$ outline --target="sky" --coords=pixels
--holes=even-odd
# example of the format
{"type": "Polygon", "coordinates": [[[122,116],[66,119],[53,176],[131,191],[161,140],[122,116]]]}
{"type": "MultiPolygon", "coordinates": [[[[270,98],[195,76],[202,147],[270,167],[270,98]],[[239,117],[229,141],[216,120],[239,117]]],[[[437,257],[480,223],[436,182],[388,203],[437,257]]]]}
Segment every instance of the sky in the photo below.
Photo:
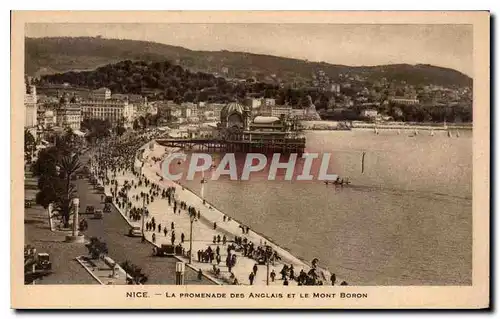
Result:
{"type": "Polygon", "coordinates": [[[455,69],[472,77],[473,73],[473,35],[472,25],[385,25],[367,24],[363,25],[343,24],[166,24],[123,23],[111,24],[84,24],[80,23],[66,24],[37,24],[26,24],[26,37],[78,36],[101,36],[105,38],[112,38],[150,41],[183,47],[194,50],[204,50],[211,51],[224,50],[265,54],[354,66],[402,63],[415,64],[419,63],[428,64],[455,69]]]}

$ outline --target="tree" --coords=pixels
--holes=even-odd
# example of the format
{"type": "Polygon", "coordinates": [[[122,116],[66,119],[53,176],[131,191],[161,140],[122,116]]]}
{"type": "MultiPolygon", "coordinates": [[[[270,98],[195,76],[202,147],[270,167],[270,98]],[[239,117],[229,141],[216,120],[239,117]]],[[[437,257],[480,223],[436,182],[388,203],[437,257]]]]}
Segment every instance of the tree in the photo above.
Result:
{"type": "Polygon", "coordinates": [[[96,237],[91,237],[89,242],[86,246],[92,259],[97,259],[108,254],[108,248],[106,243],[100,240],[96,237]]]}
{"type": "Polygon", "coordinates": [[[140,128],[139,124],[136,118],[133,122],[133,130],[139,130],[140,128]]]}
{"type": "Polygon", "coordinates": [[[36,145],[36,141],[33,135],[27,130],[25,130],[24,133],[24,147],[25,157],[29,157],[29,161],[31,161],[31,154],[35,149],[36,145]]]}
{"type": "Polygon", "coordinates": [[[46,208],[50,203],[54,203],[54,210],[58,211],[63,223],[64,227],[68,229],[71,214],[72,202],[76,192],[76,188],[71,182],[73,176],[81,167],[76,153],[71,155],[64,154],[64,150],[53,147],[49,149],[42,151],[34,167],[34,174],[39,176],[38,183],[39,191],[36,196],[36,202],[46,208]]]}
{"type": "Polygon", "coordinates": [[[144,284],[147,282],[148,278],[142,271],[142,269],[134,264],[130,263],[129,261],[125,261],[120,264],[121,268],[131,277],[127,278],[129,284],[144,284]]]}

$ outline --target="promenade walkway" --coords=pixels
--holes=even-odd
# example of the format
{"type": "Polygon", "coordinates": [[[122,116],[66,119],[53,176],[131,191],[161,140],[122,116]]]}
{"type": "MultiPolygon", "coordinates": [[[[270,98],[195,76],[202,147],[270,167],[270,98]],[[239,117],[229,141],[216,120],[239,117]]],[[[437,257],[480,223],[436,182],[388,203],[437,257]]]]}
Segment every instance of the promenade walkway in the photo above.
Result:
{"type": "MultiPolygon", "coordinates": [[[[228,253],[227,245],[233,242],[236,236],[245,237],[256,246],[269,244],[282,259],[270,265],[269,272],[275,271],[276,279],[273,283],[270,279],[270,285],[284,285],[280,272],[285,264],[289,266],[293,265],[295,277],[302,269],[307,273],[310,269],[309,265],[250,229],[248,234],[244,234],[240,224],[234,220],[224,219],[225,214],[212,207],[208,203],[204,204],[201,198],[187,189],[183,189],[174,182],[160,178],[161,172],[161,161],[154,162],[153,158],[161,158],[168,155],[165,151],[165,147],[155,144],[153,149],[144,148],[143,159],[144,165],[137,159],[135,165],[149,181],[158,185],[165,189],[172,187],[176,187],[175,198],[177,202],[183,201],[200,212],[200,218],[193,223],[193,262],[191,266],[196,269],[200,269],[206,274],[215,277],[213,270],[214,265],[221,270],[216,280],[222,283],[234,283],[225,261],[228,253]],[[219,246],[221,258],[221,262],[206,263],[198,261],[197,251],[206,249],[210,246],[213,251],[219,246]],[[222,242],[214,244],[213,240],[214,236],[226,237],[228,241],[225,246],[222,242]]],[[[146,238],[151,241],[154,232],[156,238],[155,245],[171,244],[172,231],[175,231],[175,246],[181,242],[181,234],[185,234],[183,246],[187,252],[189,249],[190,219],[186,210],[174,213],[173,206],[169,206],[168,200],[156,197],[147,206],[149,215],[145,222],[154,217],[157,225],[161,224],[161,232],[156,231],[146,231],[146,238]],[[167,235],[163,231],[165,226],[167,230],[167,235]],[[174,229],[171,228],[173,222],[174,229]]],[[[249,276],[257,261],[251,258],[243,256],[240,251],[231,251],[231,255],[236,253],[237,261],[231,272],[240,284],[250,284],[249,276]]],[[[139,179],[130,172],[121,170],[114,174],[108,170],[108,177],[117,181],[119,189],[124,185],[125,181],[137,183],[139,179]]],[[[133,198],[143,192],[148,193],[150,188],[143,185],[139,187],[132,187],[127,194],[134,207],[142,207],[142,198],[137,201],[133,198]]],[[[253,285],[266,285],[267,275],[267,265],[257,265],[257,270],[253,285]]],[[[319,269],[319,278],[324,285],[329,285],[330,272],[319,269]]],[[[131,221],[126,212],[120,210],[131,225],[141,227],[142,221],[131,221]]],[[[108,195],[111,189],[115,185],[107,185],[105,190],[108,195]]],[[[289,285],[297,285],[297,281],[289,280],[289,285]]],[[[185,256],[183,261],[188,262],[189,257],[185,256]]]]}

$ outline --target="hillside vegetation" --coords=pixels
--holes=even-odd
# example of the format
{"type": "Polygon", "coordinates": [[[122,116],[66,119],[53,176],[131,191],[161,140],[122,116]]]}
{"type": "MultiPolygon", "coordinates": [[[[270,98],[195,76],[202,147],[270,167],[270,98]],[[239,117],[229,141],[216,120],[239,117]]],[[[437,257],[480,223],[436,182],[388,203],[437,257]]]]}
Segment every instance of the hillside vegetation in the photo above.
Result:
{"type": "Polygon", "coordinates": [[[227,76],[237,78],[249,78],[254,77],[259,81],[265,81],[272,82],[273,78],[278,78],[285,83],[297,82],[302,83],[310,79],[313,73],[322,70],[332,79],[337,79],[341,73],[353,76],[357,75],[365,77],[369,80],[375,80],[384,77],[390,80],[405,81],[409,84],[420,85],[434,84],[448,86],[469,86],[473,83],[471,78],[455,70],[428,65],[415,65],[401,64],[365,67],[356,67],[330,64],[321,62],[310,62],[302,60],[273,56],[239,52],[217,51],[195,51],[180,47],[143,41],[95,38],[91,37],[58,37],[54,38],[25,38],[26,62],[26,73],[30,75],[38,75],[60,73],[75,70],[91,70],[103,65],[115,63],[125,60],[158,62],[168,60],[193,72],[220,73],[226,68],[228,72],[227,76]]]}

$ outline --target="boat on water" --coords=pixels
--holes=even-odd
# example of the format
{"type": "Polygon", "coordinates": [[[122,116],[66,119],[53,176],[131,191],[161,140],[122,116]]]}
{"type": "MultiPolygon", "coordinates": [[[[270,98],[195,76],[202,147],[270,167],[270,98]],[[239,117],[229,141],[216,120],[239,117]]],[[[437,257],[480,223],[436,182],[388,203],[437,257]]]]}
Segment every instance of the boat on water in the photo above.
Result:
{"type": "Polygon", "coordinates": [[[447,133],[448,133],[448,137],[450,137],[451,139],[452,135],[452,134],[450,130],[448,130],[447,133]]]}
{"type": "Polygon", "coordinates": [[[334,181],[324,181],[325,185],[327,185],[331,184],[337,186],[346,186],[350,184],[352,184],[351,183],[348,177],[344,178],[336,177],[338,178],[334,181]]]}
{"type": "Polygon", "coordinates": [[[430,133],[430,136],[434,136],[434,133],[435,135],[433,128],[430,133]]]}

